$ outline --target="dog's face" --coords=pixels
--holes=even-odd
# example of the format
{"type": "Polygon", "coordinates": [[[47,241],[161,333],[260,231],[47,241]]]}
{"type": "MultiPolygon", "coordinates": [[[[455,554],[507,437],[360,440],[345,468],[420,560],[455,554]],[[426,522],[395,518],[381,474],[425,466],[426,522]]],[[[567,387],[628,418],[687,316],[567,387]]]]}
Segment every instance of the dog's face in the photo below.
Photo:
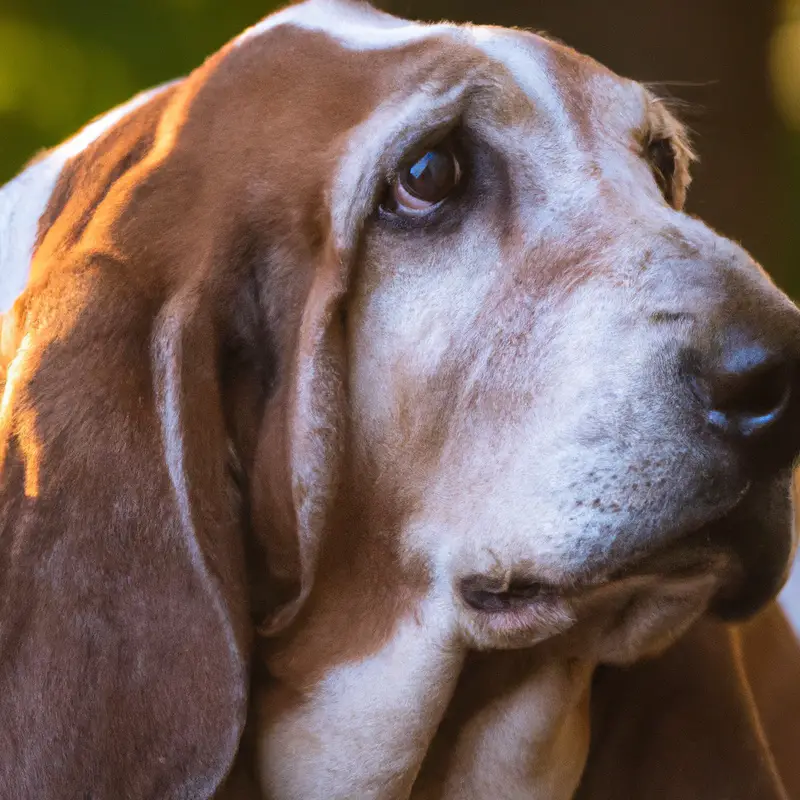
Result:
{"type": "MultiPolygon", "coordinates": [[[[1,513],[11,536],[13,627],[24,647],[15,659],[42,666],[10,694],[23,741],[57,663],[70,676],[52,696],[53,748],[98,714],[96,702],[66,687],[93,674],[124,709],[161,708],[190,688],[180,735],[150,742],[151,723],[124,712],[71,781],[98,770],[182,782],[198,768],[214,783],[227,771],[246,714],[248,634],[242,539],[252,546],[250,608],[265,619],[255,685],[261,697],[252,716],[264,794],[273,798],[408,798],[471,649],[529,648],[510,674],[535,714],[515,716],[536,767],[524,796],[571,798],[587,752],[589,682],[596,663],[629,661],[666,645],[709,607],[729,616],[754,611],[778,590],[792,549],[788,484],[792,457],[800,444],[796,410],[799,313],[742,250],[681,211],[692,158],[681,127],[646,89],[549,40],[515,30],[411,24],[342,0],[311,0],[278,13],[225,48],[185,80],[132,101],[30,167],[0,193],[0,374],[4,472],[1,513]],[[143,677],[132,689],[127,671],[114,671],[121,629],[143,677]],[[110,622],[103,637],[85,623],[87,587],[110,622]],[[142,597],[152,597],[159,614],[141,623],[142,597]],[[161,680],[165,652],[179,665],[161,680]],[[61,553],[42,570],[41,552],[61,553]]],[[[17,775],[50,781],[44,749],[17,775]]]]}
{"type": "MultiPolygon", "coordinates": [[[[356,73],[366,86],[348,95],[375,106],[325,141],[336,142],[335,173],[328,197],[339,248],[353,258],[348,291],[339,307],[346,357],[344,458],[307,604],[263,651],[270,679],[259,708],[261,778],[270,797],[406,797],[452,693],[466,650],[544,645],[569,663],[628,662],[666,646],[711,606],[729,616],[754,611],[779,589],[793,548],[789,498],[790,462],[799,442],[792,414],[800,316],[744,251],[682,211],[692,157],[681,126],[641,84],[619,78],[589,59],[534,34],[493,28],[421,27],[350,6],[322,25],[312,11],[296,25],[327,30],[348,79],[326,64],[323,95],[329,98],[356,73]],[[314,767],[296,759],[314,741],[314,767]]],[[[561,788],[540,796],[571,796],[586,754],[586,669],[554,668],[539,688],[543,741],[573,714],[565,755],[541,770],[561,788]]],[[[305,467],[303,493],[322,473],[305,467]]],[[[333,398],[337,386],[329,383],[314,396],[333,398]]],[[[340,429],[322,414],[317,430],[340,429]]]]}
{"type": "Polygon", "coordinates": [[[473,75],[462,84],[463,94],[430,125],[411,121],[377,212],[368,225],[349,312],[352,415],[358,475],[376,475],[371,495],[381,500],[370,516],[394,536],[403,555],[428,565],[432,582],[454,608],[467,639],[480,648],[529,644],[567,629],[584,616],[603,609],[608,658],[629,659],[669,638],[718,597],[725,612],[751,611],[778,590],[791,549],[788,466],[796,437],[785,414],[800,327],[796,311],[743,250],[682,211],[690,158],[681,127],[641,85],[618,78],[595,63],[555,43],[521,32],[477,30],[470,54],[473,75]],[[625,633],[607,627],[612,615],[625,633]]]}

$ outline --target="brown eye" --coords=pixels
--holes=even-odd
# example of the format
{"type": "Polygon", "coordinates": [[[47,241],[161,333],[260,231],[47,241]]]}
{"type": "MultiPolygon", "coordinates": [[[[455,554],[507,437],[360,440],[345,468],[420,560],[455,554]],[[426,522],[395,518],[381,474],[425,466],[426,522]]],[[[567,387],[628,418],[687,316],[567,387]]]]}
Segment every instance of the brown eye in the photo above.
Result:
{"type": "Polygon", "coordinates": [[[444,145],[426,151],[416,162],[401,168],[391,189],[394,210],[408,213],[417,214],[430,210],[444,200],[458,184],[461,176],[461,169],[453,151],[448,147],[444,145]]]}
{"type": "Polygon", "coordinates": [[[648,159],[652,166],[657,183],[667,201],[672,204],[674,200],[673,191],[673,184],[676,168],[676,156],[672,141],[668,139],[658,139],[649,143],[647,153],[648,159]]]}

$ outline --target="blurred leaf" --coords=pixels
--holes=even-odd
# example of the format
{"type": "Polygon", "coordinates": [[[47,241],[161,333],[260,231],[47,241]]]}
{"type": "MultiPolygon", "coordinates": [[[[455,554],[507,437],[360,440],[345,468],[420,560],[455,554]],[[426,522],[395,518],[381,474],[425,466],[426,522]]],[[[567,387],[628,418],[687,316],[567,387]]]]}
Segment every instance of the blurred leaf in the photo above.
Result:
{"type": "Polygon", "coordinates": [[[59,143],[95,116],[124,101],[138,91],[187,73],[232,37],[270,12],[272,3],[253,0],[111,0],[0,0],[0,184],[14,175],[34,153],[59,143]]]}

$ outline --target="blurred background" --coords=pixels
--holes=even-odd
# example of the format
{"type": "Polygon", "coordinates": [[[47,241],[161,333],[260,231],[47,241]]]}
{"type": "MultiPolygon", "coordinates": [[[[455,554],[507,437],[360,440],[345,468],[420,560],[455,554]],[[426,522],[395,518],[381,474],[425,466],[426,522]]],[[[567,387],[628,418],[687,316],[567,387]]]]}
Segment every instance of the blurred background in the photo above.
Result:
{"type": "MultiPolygon", "coordinates": [[[[670,95],[686,102],[683,115],[692,128],[701,158],[689,202],[690,209],[751,249],[784,288],[800,299],[800,0],[672,0],[668,3],[645,3],[640,0],[378,0],[377,5],[394,13],[415,18],[465,20],[543,29],[630,77],[657,83],[670,95]]],[[[58,143],[92,117],[145,88],[189,71],[228,39],[272,10],[269,0],[0,0],[0,184],[14,175],[38,150],[58,143]]]]}

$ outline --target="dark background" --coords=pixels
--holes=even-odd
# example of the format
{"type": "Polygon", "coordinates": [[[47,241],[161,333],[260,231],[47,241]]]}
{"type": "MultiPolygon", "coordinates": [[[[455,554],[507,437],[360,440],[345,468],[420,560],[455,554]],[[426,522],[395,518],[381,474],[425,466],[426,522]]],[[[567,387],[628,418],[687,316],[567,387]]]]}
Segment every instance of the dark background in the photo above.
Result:
{"type": "MultiPolygon", "coordinates": [[[[700,157],[688,206],[727,234],[743,242],[796,297],[800,297],[800,103],[800,0],[672,0],[663,3],[638,0],[498,0],[489,3],[476,0],[383,0],[376,4],[395,13],[416,18],[464,20],[543,29],[630,77],[663,84],[664,91],[687,102],[683,115],[692,127],[700,157]]],[[[0,182],[10,178],[37,150],[58,143],[93,116],[130,97],[134,92],[188,72],[219,46],[275,7],[262,0],[0,0],[0,182]]]]}

